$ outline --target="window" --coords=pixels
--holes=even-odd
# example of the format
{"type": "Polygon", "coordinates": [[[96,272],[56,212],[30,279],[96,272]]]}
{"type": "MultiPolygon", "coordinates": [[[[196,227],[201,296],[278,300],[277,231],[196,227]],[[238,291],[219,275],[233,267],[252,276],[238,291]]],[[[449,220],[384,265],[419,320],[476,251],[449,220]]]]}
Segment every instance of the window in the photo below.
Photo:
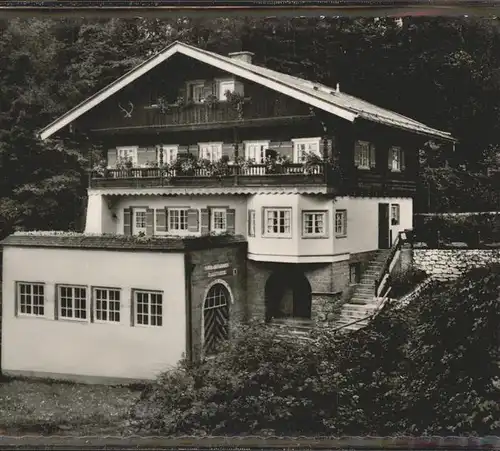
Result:
{"type": "Polygon", "coordinates": [[[255,214],[255,210],[249,210],[248,213],[248,235],[252,237],[255,237],[255,221],[256,223],[255,214]]]}
{"type": "Polygon", "coordinates": [[[360,264],[358,263],[353,263],[349,265],[350,275],[350,284],[356,284],[360,283],[360,264]]]}
{"type": "Polygon", "coordinates": [[[389,150],[389,169],[392,171],[396,172],[400,172],[402,169],[402,149],[399,147],[391,147],[389,150]]]}
{"type": "Polygon", "coordinates": [[[17,283],[17,298],[18,302],[17,307],[17,315],[40,316],[44,316],[44,305],[45,297],[44,284],[34,283],[17,283]]]}
{"type": "Polygon", "coordinates": [[[282,208],[276,209],[265,209],[264,212],[265,219],[264,230],[264,236],[278,236],[291,237],[291,209],[286,209],[282,208]]]}
{"type": "Polygon", "coordinates": [[[355,148],[355,166],[359,169],[369,169],[375,166],[375,147],[368,142],[364,141],[356,141],[355,148]]]}
{"type": "Polygon", "coordinates": [[[312,153],[317,155],[321,158],[320,145],[322,139],[318,137],[316,138],[309,138],[293,139],[293,151],[294,159],[295,163],[299,163],[304,162],[308,153],[312,153]]]}
{"type": "Polygon", "coordinates": [[[87,319],[87,291],[86,287],[60,285],[58,288],[58,300],[59,316],[66,319],[85,320],[87,319]]]}
{"type": "Polygon", "coordinates": [[[264,141],[260,142],[254,141],[249,141],[244,143],[245,145],[245,158],[255,160],[256,164],[261,164],[265,162],[266,154],[266,150],[269,146],[269,141],[264,141]]]}
{"type": "Polygon", "coordinates": [[[161,163],[166,164],[170,164],[176,160],[178,152],[178,145],[161,145],[157,147],[157,161],[160,166],[161,163]]]}
{"type": "Polygon", "coordinates": [[[191,100],[196,103],[202,103],[204,100],[204,95],[205,85],[204,81],[192,81],[187,84],[188,90],[188,99],[191,100]]]}
{"type": "Polygon", "coordinates": [[[347,235],[347,211],[345,210],[337,210],[335,213],[335,235],[338,237],[343,237],[347,235]]]}
{"type": "Polygon", "coordinates": [[[220,283],[215,283],[209,290],[205,298],[203,312],[203,329],[204,333],[203,340],[203,348],[205,355],[210,355],[216,353],[218,345],[229,338],[229,312],[230,294],[226,287],[220,283]]]}
{"type": "Polygon", "coordinates": [[[219,233],[227,231],[227,210],[224,208],[215,208],[211,210],[211,231],[215,232],[219,232],[219,233]]]}
{"type": "Polygon", "coordinates": [[[303,221],[303,236],[326,236],[326,212],[304,212],[302,217],[303,221]]]}
{"type": "Polygon", "coordinates": [[[133,164],[134,167],[138,165],[138,153],[137,155],[138,148],[136,147],[117,147],[117,159],[120,160],[131,160],[133,164]]]}
{"type": "Polygon", "coordinates": [[[398,204],[392,204],[391,207],[391,225],[399,225],[400,223],[400,205],[398,204]]]}
{"type": "Polygon", "coordinates": [[[120,290],[116,289],[98,288],[94,288],[93,292],[94,302],[94,317],[96,322],[120,322],[120,290]]]}
{"type": "Polygon", "coordinates": [[[163,313],[162,307],[163,295],[159,292],[137,290],[134,291],[135,311],[135,323],[138,325],[162,326],[162,319],[163,313]]]}
{"type": "Polygon", "coordinates": [[[168,208],[168,213],[169,231],[175,231],[180,232],[188,230],[188,209],[182,208],[168,208]]]}
{"type": "Polygon", "coordinates": [[[199,143],[200,156],[202,159],[206,159],[212,162],[215,162],[221,159],[222,155],[222,143],[199,143]]]}
{"type": "Polygon", "coordinates": [[[133,234],[135,235],[142,234],[140,233],[146,234],[147,228],[147,212],[145,208],[133,208],[133,234]]]}
{"type": "Polygon", "coordinates": [[[233,79],[226,79],[222,80],[217,80],[217,97],[219,101],[226,101],[227,99],[226,94],[228,91],[232,93],[235,92],[240,93],[238,94],[243,95],[243,84],[240,82],[233,79]]]}

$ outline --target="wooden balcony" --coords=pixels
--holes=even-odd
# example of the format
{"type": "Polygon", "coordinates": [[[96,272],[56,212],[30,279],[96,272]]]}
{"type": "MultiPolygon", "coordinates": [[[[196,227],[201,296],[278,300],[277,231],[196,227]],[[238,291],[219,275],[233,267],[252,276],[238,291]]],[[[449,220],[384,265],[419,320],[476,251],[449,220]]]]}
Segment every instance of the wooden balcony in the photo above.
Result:
{"type": "Polygon", "coordinates": [[[117,169],[109,169],[102,171],[92,171],[90,175],[90,188],[139,188],[176,187],[209,187],[251,186],[255,187],[262,186],[299,186],[304,184],[309,185],[327,185],[326,165],[322,164],[311,166],[306,170],[302,164],[292,164],[284,166],[276,170],[270,171],[265,164],[255,164],[242,167],[230,165],[219,174],[206,169],[197,168],[187,173],[182,173],[175,169],[145,168],[117,169]]]}
{"type": "Polygon", "coordinates": [[[292,123],[309,121],[313,118],[308,107],[286,97],[279,97],[272,96],[255,99],[246,98],[239,111],[234,105],[228,102],[222,102],[212,105],[202,103],[186,105],[168,105],[163,109],[158,106],[145,105],[135,111],[133,123],[122,117],[112,113],[102,114],[98,126],[90,126],[91,130],[98,132],[107,132],[111,131],[126,132],[141,130],[155,131],[165,129],[172,131],[231,127],[235,125],[252,127],[261,125],[264,120],[266,124],[279,123],[292,123]]]}

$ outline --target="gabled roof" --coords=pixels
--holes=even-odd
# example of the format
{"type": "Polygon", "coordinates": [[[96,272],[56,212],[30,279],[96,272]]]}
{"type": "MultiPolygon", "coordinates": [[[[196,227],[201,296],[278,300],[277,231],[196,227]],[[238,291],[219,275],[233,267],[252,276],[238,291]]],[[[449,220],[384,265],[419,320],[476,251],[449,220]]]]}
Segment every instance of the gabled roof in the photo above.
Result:
{"type": "Polygon", "coordinates": [[[181,42],[174,42],[157,54],[136,67],[75,107],[67,112],[47,126],[39,131],[39,137],[43,140],[48,138],[59,130],[157,66],[177,54],[181,54],[210,65],[239,77],[259,84],[296,99],[317,108],[352,122],[358,119],[363,119],[435,138],[450,141],[456,141],[449,133],[435,129],[412,119],[386,109],[379,107],[330,87],[296,77],[288,75],[253,64],[197,48],[181,42]]]}

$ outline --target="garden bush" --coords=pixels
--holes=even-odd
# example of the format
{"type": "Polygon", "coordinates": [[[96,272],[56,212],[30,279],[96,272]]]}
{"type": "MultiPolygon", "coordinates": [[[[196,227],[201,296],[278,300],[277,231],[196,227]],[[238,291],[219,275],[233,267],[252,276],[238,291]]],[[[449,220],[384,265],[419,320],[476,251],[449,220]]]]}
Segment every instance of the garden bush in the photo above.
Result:
{"type": "Polygon", "coordinates": [[[430,216],[416,215],[414,221],[414,232],[415,240],[426,242],[429,246],[434,247],[445,243],[456,242],[465,242],[471,247],[476,247],[483,243],[500,242],[500,215],[490,214],[473,214],[475,215],[445,216],[430,216]]]}
{"type": "Polygon", "coordinates": [[[498,391],[493,382],[499,376],[498,357],[500,314],[499,301],[500,269],[497,265],[472,271],[456,282],[438,287],[399,310],[389,303],[367,327],[346,335],[330,329],[314,329],[307,340],[285,339],[263,324],[251,324],[235,331],[235,337],[213,358],[197,363],[182,362],[177,369],[165,373],[153,384],[131,411],[130,425],[133,432],[161,434],[229,435],[244,434],[309,435],[366,435],[425,434],[484,435],[499,433],[498,391]]]}

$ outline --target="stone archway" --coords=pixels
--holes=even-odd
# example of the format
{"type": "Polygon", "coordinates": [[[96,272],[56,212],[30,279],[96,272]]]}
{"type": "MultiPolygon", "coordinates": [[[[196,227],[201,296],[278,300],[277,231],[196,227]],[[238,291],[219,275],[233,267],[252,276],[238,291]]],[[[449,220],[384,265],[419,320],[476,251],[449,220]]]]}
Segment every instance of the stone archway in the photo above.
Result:
{"type": "Polygon", "coordinates": [[[311,319],[311,314],[312,292],[311,286],[307,278],[301,271],[294,269],[281,269],[272,273],[266,281],[265,290],[266,316],[266,321],[270,321],[274,318],[290,318],[311,319]]]}

